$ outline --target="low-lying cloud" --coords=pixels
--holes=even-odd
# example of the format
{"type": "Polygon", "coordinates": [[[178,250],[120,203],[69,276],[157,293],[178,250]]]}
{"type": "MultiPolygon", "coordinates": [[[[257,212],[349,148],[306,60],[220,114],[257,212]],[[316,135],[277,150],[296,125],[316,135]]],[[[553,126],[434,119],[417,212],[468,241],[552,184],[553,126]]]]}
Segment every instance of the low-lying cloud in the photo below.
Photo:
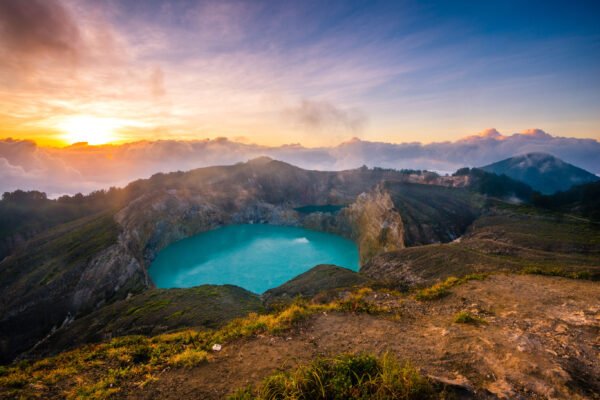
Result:
{"type": "Polygon", "coordinates": [[[63,148],[38,147],[33,141],[5,139],[0,141],[0,191],[10,191],[20,189],[45,191],[54,196],[66,193],[86,192],[112,186],[122,186],[135,179],[148,177],[155,173],[190,169],[213,165],[228,165],[265,155],[308,169],[337,170],[356,168],[365,165],[400,169],[404,168],[433,170],[441,172],[452,172],[463,166],[480,166],[516,155],[533,152],[543,152],[552,154],[566,161],[600,175],[600,142],[592,139],[555,137],[541,130],[531,130],[511,135],[504,135],[495,130],[487,130],[478,135],[472,136],[453,142],[441,142],[428,144],[414,143],[397,144],[365,141],[356,138],[336,146],[311,148],[295,145],[272,147],[237,142],[224,138],[191,141],[175,140],[145,141],[115,145],[94,146],[76,145],[63,148]]]}

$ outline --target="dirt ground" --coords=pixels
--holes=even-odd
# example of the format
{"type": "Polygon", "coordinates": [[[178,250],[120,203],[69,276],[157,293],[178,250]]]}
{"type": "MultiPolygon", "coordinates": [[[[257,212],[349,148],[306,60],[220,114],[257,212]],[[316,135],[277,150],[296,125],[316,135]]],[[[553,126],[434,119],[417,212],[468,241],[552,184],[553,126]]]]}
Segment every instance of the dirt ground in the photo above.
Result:
{"type": "Polygon", "coordinates": [[[344,314],[340,313],[316,315],[300,327],[282,336],[263,336],[242,340],[225,345],[209,363],[192,369],[175,369],[162,372],[158,381],[128,394],[131,399],[222,399],[238,388],[259,383],[263,378],[276,370],[290,369],[300,363],[305,363],[320,355],[333,355],[341,353],[372,352],[378,354],[390,351],[400,359],[409,361],[425,374],[471,387],[480,398],[494,397],[516,399],[572,399],[583,398],[600,399],[600,283],[551,277],[496,275],[482,281],[472,281],[453,289],[451,295],[440,300],[420,302],[406,296],[397,297],[379,292],[373,301],[393,306],[396,311],[389,315],[344,314]],[[475,325],[454,323],[456,313],[466,310],[485,319],[486,323],[475,325]]]}

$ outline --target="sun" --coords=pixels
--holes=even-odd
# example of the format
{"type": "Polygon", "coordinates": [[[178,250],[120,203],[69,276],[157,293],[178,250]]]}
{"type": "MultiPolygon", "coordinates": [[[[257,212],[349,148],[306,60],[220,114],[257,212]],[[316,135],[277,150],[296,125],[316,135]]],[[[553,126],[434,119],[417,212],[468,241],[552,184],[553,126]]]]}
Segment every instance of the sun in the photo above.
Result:
{"type": "Polygon", "coordinates": [[[86,142],[90,145],[99,145],[109,143],[119,139],[116,131],[124,126],[123,122],[117,119],[109,118],[104,118],[92,116],[73,116],[65,118],[59,122],[57,126],[60,131],[64,132],[63,139],[70,144],[81,142],[86,142]]]}

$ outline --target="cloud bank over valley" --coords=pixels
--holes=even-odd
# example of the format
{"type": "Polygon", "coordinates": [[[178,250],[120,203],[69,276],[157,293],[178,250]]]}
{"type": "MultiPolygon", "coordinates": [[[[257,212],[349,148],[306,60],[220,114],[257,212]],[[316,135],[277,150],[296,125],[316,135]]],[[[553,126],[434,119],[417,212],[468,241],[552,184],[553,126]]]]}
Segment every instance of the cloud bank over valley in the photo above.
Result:
{"type": "Polygon", "coordinates": [[[469,136],[453,142],[439,142],[424,144],[418,142],[397,144],[359,140],[355,138],[335,146],[310,148],[297,144],[270,147],[222,138],[187,141],[181,140],[142,141],[116,145],[90,146],[86,144],[77,144],[62,148],[42,147],[30,140],[0,139],[0,188],[1,192],[19,189],[45,191],[51,196],[81,192],[85,193],[112,186],[122,186],[135,179],[146,178],[158,172],[182,171],[213,165],[227,165],[245,161],[260,156],[268,156],[306,169],[333,170],[353,169],[364,165],[372,167],[423,169],[447,173],[464,166],[480,166],[520,154],[535,152],[549,153],[596,174],[600,174],[600,142],[593,139],[555,137],[539,129],[534,129],[506,136],[492,128],[477,135],[469,136]]]}

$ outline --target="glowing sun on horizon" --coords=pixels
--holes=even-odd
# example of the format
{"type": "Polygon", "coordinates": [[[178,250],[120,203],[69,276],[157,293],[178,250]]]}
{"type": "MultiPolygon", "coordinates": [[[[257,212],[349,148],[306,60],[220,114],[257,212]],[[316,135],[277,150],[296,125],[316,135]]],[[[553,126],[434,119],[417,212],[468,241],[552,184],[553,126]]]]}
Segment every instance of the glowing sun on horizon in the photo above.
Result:
{"type": "Polygon", "coordinates": [[[99,145],[109,143],[119,139],[116,131],[124,126],[123,122],[117,119],[96,117],[94,116],[73,116],[66,118],[59,122],[57,126],[60,131],[64,132],[63,139],[70,144],[81,142],[86,142],[91,145],[99,145]]]}

